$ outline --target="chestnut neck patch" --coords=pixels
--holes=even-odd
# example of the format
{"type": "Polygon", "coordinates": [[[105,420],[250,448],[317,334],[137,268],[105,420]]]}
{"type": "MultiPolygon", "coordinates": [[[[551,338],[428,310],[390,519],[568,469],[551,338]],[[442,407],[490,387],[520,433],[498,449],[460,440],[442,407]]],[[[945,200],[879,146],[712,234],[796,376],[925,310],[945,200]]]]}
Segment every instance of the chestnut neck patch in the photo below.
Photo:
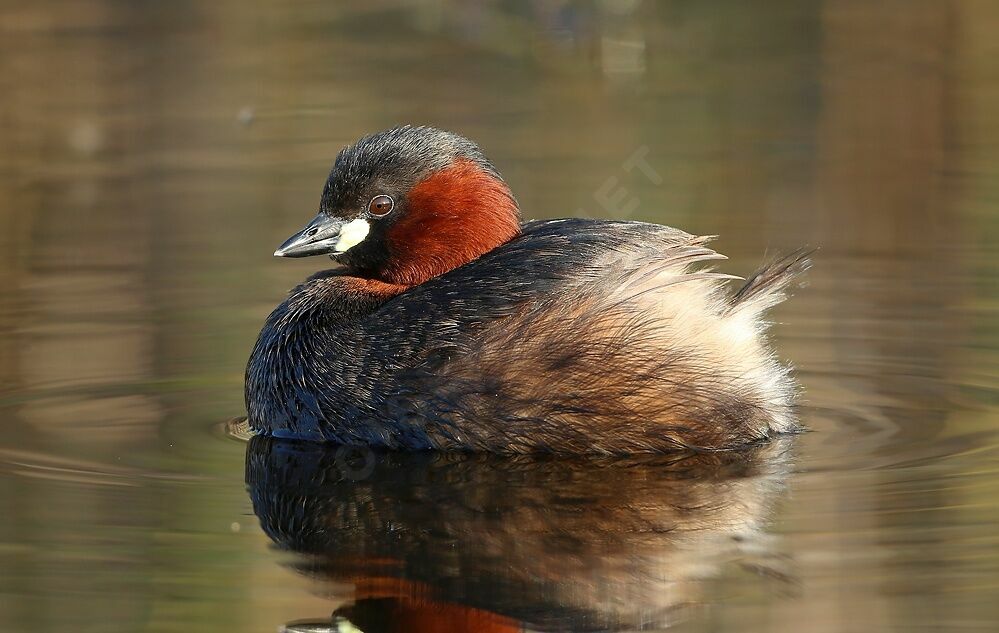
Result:
{"type": "Polygon", "coordinates": [[[378,277],[385,282],[407,286],[417,285],[467,263],[517,236],[520,232],[519,208],[508,186],[499,178],[489,173],[474,161],[461,159],[432,174],[413,187],[407,195],[408,205],[407,213],[387,233],[388,262],[378,271],[378,277]]]}

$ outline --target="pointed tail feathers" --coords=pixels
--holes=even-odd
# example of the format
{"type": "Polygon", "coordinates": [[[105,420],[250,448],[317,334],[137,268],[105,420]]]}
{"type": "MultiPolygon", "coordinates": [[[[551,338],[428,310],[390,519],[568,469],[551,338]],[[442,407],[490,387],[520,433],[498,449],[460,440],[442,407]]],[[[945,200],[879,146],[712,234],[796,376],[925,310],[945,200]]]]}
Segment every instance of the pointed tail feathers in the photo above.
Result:
{"type": "Polygon", "coordinates": [[[802,248],[779,258],[765,265],[748,279],[745,284],[729,299],[730,312],[738,312],[751,315],[755,317],[785,300],[787,296],[787,290],[795,280],[811,266],[811,255],[817,250],[813,248],[802,248]]]}

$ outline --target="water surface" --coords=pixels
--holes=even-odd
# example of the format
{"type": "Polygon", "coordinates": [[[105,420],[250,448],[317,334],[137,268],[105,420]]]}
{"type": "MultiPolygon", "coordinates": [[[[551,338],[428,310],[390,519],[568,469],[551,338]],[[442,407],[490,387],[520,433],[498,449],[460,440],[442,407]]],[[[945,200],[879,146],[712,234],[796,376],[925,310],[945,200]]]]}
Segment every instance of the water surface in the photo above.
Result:
{"type": "Polygon", "coordinates": [[[999,5],[973,0],[858,2],[518,2],[214,3],[7,0],[0,13],[0,424],[0,631],[272,631],[288,622],[302,630],[351,621],[363,631],[478,630],[994,630],[999,627],[999,440],[999,186],[999,5]],[[235,441],[221,431],[222,422],[242,412],[242,368],[263,319],[285,292],[322,262],[273,260],[272,249],[313,215],[335,151],[358,135],[402,122],[430,123],[476,138],[504,173],[529,217],[578,215],[649,220],[716,235],[729,272],[746,274],[769,254],[809,244],[820,248],[807,287],[775,312],[775,345],[803,383],[802,418],[813,432],[733,459],[550,460],[356,455],[287,443],[235,441]]]}

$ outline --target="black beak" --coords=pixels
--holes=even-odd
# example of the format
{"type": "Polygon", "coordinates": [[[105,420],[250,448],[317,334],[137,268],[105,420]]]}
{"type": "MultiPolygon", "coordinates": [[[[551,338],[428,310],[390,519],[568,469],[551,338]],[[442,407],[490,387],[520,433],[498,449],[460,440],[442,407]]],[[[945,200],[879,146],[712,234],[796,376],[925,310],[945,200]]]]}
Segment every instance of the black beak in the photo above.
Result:
{"type": "Polygon", "coordinates": [[[286,240],[273,254],[277,257],[304,257],[334,252],[344,221],[320,213],[303,229],[286,240]]]}

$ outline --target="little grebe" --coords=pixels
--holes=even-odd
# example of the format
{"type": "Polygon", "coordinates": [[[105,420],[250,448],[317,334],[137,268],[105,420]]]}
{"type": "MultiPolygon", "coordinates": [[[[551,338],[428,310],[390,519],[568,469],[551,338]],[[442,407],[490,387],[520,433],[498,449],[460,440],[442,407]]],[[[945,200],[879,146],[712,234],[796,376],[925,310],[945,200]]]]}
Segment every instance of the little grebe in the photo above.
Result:
{"type": "Polygon", "coordinates": [[[632,453],[690,448],[728,449],[799,429],[792,411],[796,385],[766,343],[762,313],[782,300],[795,275],[809,266],[806,254],[800,251],[763,267],[733,294],[724,289],[729,276],[692,265],[725,258],[706,246],[708,240],[665,226],[636,222],[572,219],[521,222],[518,203],[496,169],[470,140],[434,128],[403,126],[365,137],[340,152],[325,185],[318,215],[274,253],[285,258],[327,254],[341,267],[316,274],[294,289],[266,320],[245,371],[249,426],[263,434],[387,448],[484,450],[497,452],[632,453]]]}

